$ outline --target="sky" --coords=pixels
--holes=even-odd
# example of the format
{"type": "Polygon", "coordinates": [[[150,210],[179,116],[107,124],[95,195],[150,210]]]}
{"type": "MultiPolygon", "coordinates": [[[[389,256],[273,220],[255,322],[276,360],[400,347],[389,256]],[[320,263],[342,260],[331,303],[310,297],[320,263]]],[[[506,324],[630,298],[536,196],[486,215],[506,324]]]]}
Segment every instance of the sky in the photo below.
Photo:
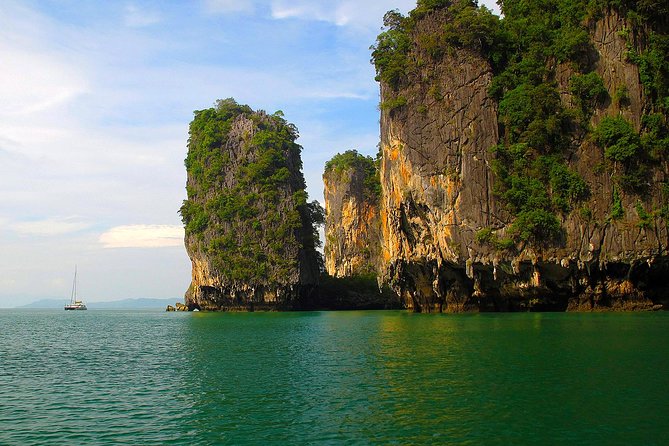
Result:
{"type": "MultiPolygon", "coordinates": [[[[309,198],[323,202],[322,166],[336,153],[353,148],[364,154],[375,155],[379,138],[379,95],[369,50],[381,28],[383,13],[394,8],[404,13],[415,7],[415,0],[196,0],[170,1],[4,0],[0,1],[0,307],[14,307],[47,297],[69,300],[75,264],[78,269],[78,295],[88,303],[129,298],[173,298],[181,301],[190,281],[190,262],[183,246],[183,230],[178,210],[186,196],[184,164],[189,125],[194,111],[211,107],[217,99],[232,97],[240,103],[272,113],[280,109],[298,129],[309,198]]],[[[494,1],[484,1],[485,5],[498,12],[494,1]]]]}

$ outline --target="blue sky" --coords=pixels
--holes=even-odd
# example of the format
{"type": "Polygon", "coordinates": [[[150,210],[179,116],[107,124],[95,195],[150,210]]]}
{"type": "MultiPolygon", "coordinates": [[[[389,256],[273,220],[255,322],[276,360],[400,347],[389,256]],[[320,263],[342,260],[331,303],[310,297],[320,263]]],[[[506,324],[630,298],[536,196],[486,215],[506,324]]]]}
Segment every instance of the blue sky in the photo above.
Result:
{"type": "Polygon", "coordinates": [[[216,99],[231,97],[256,109],[279,111],[300,130],[305,175],[311,199],[322,201],[322,171],[324,163],[336,153],[353,147],[366,154],[376,154],[378,138],[378,90],[368,51],[380,29],[383,13],[391,8],[406,12],[415,6],[415,0],[211,0],[167,1],[3,0],[0,4],[0,204],[0,307],[11,307],[43,298],[69,298],[74,264],[78,264],[81,296],[88,302],[140,297],[181,299],[190,281],[190,263],[183,247],[181,223],[177,211],[185,195],[185,159],[188,128],[194,110],[211,107],[216,99]]]}

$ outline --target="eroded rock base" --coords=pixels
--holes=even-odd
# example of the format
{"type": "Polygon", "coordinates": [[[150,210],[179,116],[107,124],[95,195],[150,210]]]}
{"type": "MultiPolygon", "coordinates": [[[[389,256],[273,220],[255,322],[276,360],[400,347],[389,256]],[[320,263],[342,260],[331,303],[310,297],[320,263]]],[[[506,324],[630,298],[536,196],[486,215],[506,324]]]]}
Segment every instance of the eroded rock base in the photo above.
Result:
{"type": "Polygon", "coordinates": [[[262,287],[241,289],[222,288],[207,286],[191,286],[186,295],[186,300],[189,311],[197,310],[206,311],[283,311],[313,309],[317,307],[317,298],[318,294],[316,286],[298,286],[273,289],[266,289],[262,287]]]}
{"type": "Polygon", "coordinates": [[[462,265],[431,262],[421,263],[395,263],[391,269],[394,286],[407,308],[417,312],[443,312],[447,313],[501,311],[648,311],[669,308],[669,259],[661,258],[627,264],[623,263],[591,264],[530,262],[462,265]]]}

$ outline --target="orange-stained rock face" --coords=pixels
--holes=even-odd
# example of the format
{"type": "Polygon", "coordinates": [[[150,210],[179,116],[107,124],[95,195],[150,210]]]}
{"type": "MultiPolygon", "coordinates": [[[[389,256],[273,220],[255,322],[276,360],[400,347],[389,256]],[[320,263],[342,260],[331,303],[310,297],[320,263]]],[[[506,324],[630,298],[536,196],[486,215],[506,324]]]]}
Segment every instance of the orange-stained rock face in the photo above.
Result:
{"type": "MultiPolygon", "coordinates": [[[[461,265],[468,258],[471,241],[479,228],[501,223],[491,194],[492,180],[489,164],[491,157],[490,150],[498,141],[496,104],[486,95],[493,73],[486,60],[473,52],[464,50],[455,54],[447,55],[440,61],[423,65],[400,94],[408,100],[407,105],[398,110],[381,112],[381,145],[383,157],[381,165],[382,200],[383,272],[386,278],[404,298],[407,307],[420,311],[456,311],[456,302],[449,307],[446,297],[452,284],[444,279],[441,270],[444,264],[461,265]],[[439,99],[429,92],[432,85],[437,85],[443,94],[439,99]]],[[[416,32],[437,27],[440,18],[437,14],[426,18],[417,24],[416,32]]],[[[467,309],[470,304],[466,301],[457,305],[457,310],[467,309]]],[[[382,85],[382,101],[390,93],[382,85]]],[[[415,57],[426,60],[431,58],[422,58],[418,46],[415,57]]]]}
{"type": "MultiPolygon", "coordinates": [[[[190,201],[208,210],[208,225],[199,233],[185,233],[185,247],[192,263],[192,280],[185,296],[187,308],[217,311],[289,310],[311,308],[315,303],[319,276],[316,252],[313,246],[305,246],[303,241],[313,228],[304,219],[281,241],[280,260],[286,259],[286,266],[279,269],[279,254],[269,246],[276,240],[270,234],[276,225],[268,214],[287,216],[296,208],[294,196],[305,188],[299,151],[279,147],[290,172],[290,180],[277,186],[275,199],[267,202],[257,199],[254,211],[257,215],[255,221],[233,217],[222,218],[216,211],[212,198],[224,191],[233,190],[243,184],[241,170],[229,166],[248,166],[259,154],[250,143],[255,133],[259,131],[259,122],[267,126],[280,125],[263,112],[241,113],[235,117],[226,133],[218,135],[222,141],[212,156],[212,162],[227,158],[228,166],[220,169],[215,181],[205,181],[188,171],[187,187],[200,192],[189,197],[190,201]],[[255,240],[265,258],[270,257],[264,274],[252,279],[231,277],[229,273],[232,267],[231,262],[221,262],[215,255],[226,250],[211,241],[229,236],[233,245],[239,245],[244,238],[255,240]]],[[[246,194],[252,192],[257,194],[258,190],[245,190],[246,194]]],[[[244,187],[254,189],[254,185],[244,187]]],[[[244,253],[246,259],[251,255],[244,253]]]]}
{"type": "MultiPolygon", "coordinates": [[[[518,246],[516,251],[503,251],[475,240],[477,232],[488,227],[503,237],[512,219],[494,193],[491,150],[499,141],[496,103],[487,93],[494,74],[487,60],[473,50],[461,49],[445,54],[438,62],[426,55],[416,39],[409,59],[422,62],[408,77],[399,92],[391,92],[387,86],[381,85],[382,102],[399,95],[407,100],[406,106],[381,112],[381,177],[382,193],[379,228],[382,240],[380,266],[385,280],[393,286],[408,307],[418,311],[461,311],[506,309],[509,297],[551,296],[556,308],[571,309],[626,308],[650,308],[654,305],[643,287],[656,282],[669,263],[664,256],[669,239],[665,222],[657,217],[652,229],[641,228],[635,210],[636,196],[623,197],[626,216],[619,222],[608,220],[613,192],[610,175],[593,168],[604,160],[603,151],[588,140],[577,141],[568,162],[587,182],[592,195],[586,204],[593,216],[587,220],[577,211],[562,217],[566,238],[560,243],[545,247],[518,246]],[[629,281],[628,276],[645,277],[649,280],[629,281]],[[443,97],[429,93],[437,85],[443,97]]],[[[595,52],[593,65],[611,96],[622,85],[629,91],[630,104],[622,108],[611,100],[593,114],[592,125],[598,124],[604,116],[622,114],[639,128],[641,114],[646,104],[640,83],[638,68],[626,60],[625,21],[612,11],[592,26],[591,37],[595,52]]],[[[570,107],[569,83],[572,73],[567,65],[555,68],[555,77],[564,104],[570,107]]],[[[445,17],[439,10],[427,15],[417,22],[414,33],[438,29],[445,17]]],[[[662,198],[658,187],[644,200],[647,209],[658,208],[662,198]]],[[[654,185],[666,180],[665,173],[658,169],[652,173],[654,185]]],[[[348,228],[348,233],[358,237],[356,229],[348,228]]]]}
{"type": "Polygon", "coordinates": [[[376,273],[380,254],[380,219],[378,197],[369,195],[364,184],[367,173],[362,169],[352,167],[339,172],[326,172],[323,177],[325,188],[324,193],[326,213],[325,236],[325,266],[329,275],[336,277],[347,277],[360,274],[376,273]]]}

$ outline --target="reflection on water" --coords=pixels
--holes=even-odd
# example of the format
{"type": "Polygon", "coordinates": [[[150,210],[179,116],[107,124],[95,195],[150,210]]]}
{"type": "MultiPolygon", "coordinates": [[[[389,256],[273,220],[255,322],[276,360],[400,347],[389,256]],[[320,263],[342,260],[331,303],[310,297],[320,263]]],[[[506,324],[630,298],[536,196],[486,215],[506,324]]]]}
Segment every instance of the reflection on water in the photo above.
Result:
{"type": "Polygon", "coordinates": [[[292,443],[297,437],[304,443],[353,440],[363,443],[487,443],[575,441],[604,445],[614,439],[635,442],[662,438],[668,430],[658,415],[669,410],[669,397],[664,390],[660,398],[647,398],[669,382],[666,377],[651,373],[652,380],[639,378],[640,371],[665,370],[669,364],[663,351],[668,335],[669,318],[664,315],[575,315],[551,314],[491,315],[421,315],[398,312],[348,312],[340,313],[242,314],[205,314],[190,318],[188,338],[193,347],[192,388],[201,399],[196,403],[198,431],[209,441],[292,443]]]}
{"type": "Polygon", "coordinates": [[[669,435],[668,365],[669,313],[641,314],[524,314],[424,315],[401,312],[279,313],[182,313],[90,311],[80,314],[0,310],[0,444],[70,444],[74,443],[199,444],[661,444],[669,435]]]}

